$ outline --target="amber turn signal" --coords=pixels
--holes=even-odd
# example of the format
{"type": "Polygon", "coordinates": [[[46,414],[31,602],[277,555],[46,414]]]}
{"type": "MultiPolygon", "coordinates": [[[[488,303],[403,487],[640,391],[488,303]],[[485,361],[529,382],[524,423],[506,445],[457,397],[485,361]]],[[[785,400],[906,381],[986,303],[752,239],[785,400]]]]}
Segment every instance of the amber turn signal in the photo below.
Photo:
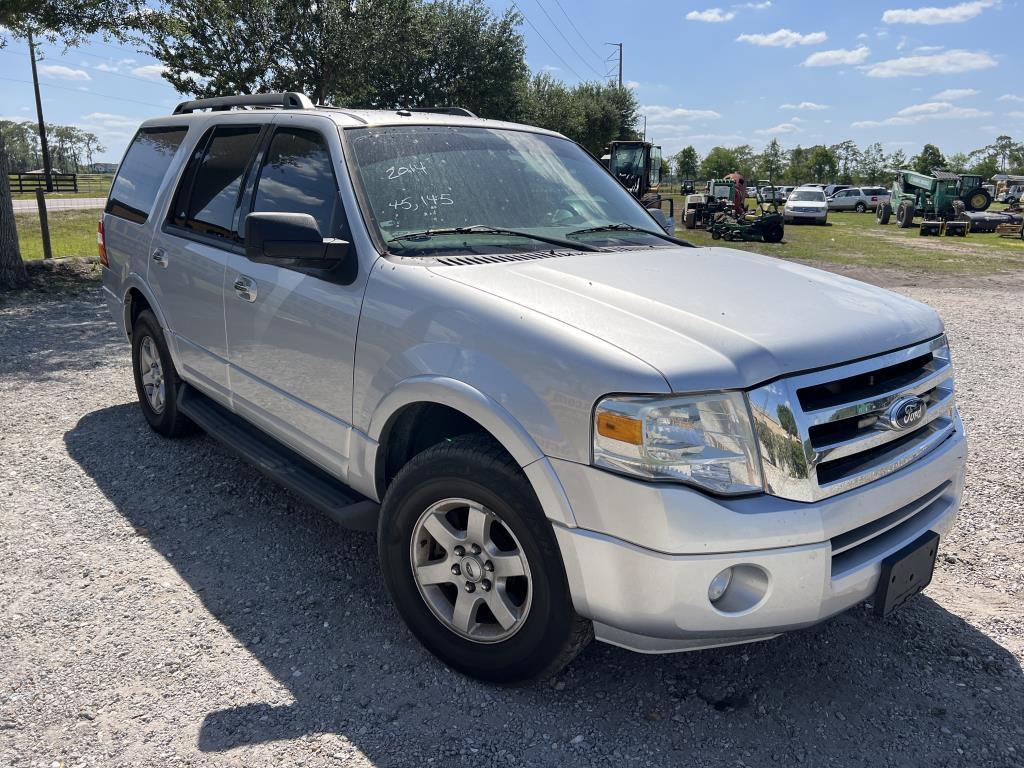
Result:
{"type": "Polygon", "coordinates": [[[634,445],[642,445],[642,421],[610,412],[604,411],[597,414],[597,431],[601,436],[634,445]]]}

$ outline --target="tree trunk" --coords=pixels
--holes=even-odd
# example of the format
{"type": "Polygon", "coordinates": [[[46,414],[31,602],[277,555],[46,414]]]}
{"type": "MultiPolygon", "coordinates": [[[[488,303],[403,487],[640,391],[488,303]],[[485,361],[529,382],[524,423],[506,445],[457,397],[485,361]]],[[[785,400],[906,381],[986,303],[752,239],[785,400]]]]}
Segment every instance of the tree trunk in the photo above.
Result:
{"type": "Polygon", "coordinates": [[[9,182],[9,165],[2,134],[0,134],[0,290],[16,288],[27,284],[28,276],[21,256],[9,182]]]}

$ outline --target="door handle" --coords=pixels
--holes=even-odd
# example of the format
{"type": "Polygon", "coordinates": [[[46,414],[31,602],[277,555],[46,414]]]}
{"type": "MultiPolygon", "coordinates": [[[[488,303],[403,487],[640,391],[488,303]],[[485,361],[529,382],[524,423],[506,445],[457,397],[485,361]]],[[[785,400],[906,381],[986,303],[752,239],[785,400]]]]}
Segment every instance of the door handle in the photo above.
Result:
{"type": "Polygon", "coordinates": [[[241,275],[236,278],[233,286],[237,296],[249,302],[254,302],[257,297],[257,286],[255,281],[247,276],[241,275]]]}
{"type": "Polygon", "coordinates": [[[161,248],[156,248],[151,255],[151,259],[162,267],[166,268],[167,264],[167,256],[165,250],[161,248]]]}

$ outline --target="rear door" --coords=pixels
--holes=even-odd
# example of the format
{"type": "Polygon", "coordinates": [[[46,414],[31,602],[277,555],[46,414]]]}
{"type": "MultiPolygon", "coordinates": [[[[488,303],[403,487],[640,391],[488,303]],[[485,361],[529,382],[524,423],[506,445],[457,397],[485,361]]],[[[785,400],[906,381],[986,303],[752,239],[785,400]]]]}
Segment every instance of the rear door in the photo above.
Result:
{"type": "Polygon", "coordinates": [[[228,381],[223,288],[229,255],[241,250],[241,239],[237,229],[238,204],[245,177],[257,149],[264,127],[260,124],[240,122],[235,119],[208,129],[196,146],[180,179],[165,222],[154,234],[148,278],[164,313],[170,336],[176,346],[182,376],[225,404],[230,403],[228,381]]]}
{"type": "MultiPolygon", "coordinates": [[[[343,478],[347,472],[356,331],[366,274],[336,274],[332,271],[288,268],[252,262],[240,251],[230,253],[225,287],[225,315],[232,396],[234,410],[324,468],[343,478]]],[[[338,178],[344,178],[338,132],[333,120],[316,116],[280,116],[264,142],[243,199],[240,226],[244,231],[244,217],[249,211],[306,213],[315,217],[322,236],[352,240],[339,193],[338,178]]]]}

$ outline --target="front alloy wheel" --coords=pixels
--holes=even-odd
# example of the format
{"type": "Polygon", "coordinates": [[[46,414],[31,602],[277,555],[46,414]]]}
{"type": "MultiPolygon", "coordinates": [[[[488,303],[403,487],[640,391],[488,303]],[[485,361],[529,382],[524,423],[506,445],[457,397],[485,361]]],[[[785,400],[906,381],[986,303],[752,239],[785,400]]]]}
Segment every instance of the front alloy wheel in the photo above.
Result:
{"type": "Polygon", "coordinates": [[[428,507],[416,524],[410,544],[410,560],[419,592],[434,615],[454,633],[475,642],[489,643],[505,641],[521,628],[529,613],[532,595],[529,563],[520,542],[495,514],[480,503],[467,499],[446,499],[428,507]]]}

